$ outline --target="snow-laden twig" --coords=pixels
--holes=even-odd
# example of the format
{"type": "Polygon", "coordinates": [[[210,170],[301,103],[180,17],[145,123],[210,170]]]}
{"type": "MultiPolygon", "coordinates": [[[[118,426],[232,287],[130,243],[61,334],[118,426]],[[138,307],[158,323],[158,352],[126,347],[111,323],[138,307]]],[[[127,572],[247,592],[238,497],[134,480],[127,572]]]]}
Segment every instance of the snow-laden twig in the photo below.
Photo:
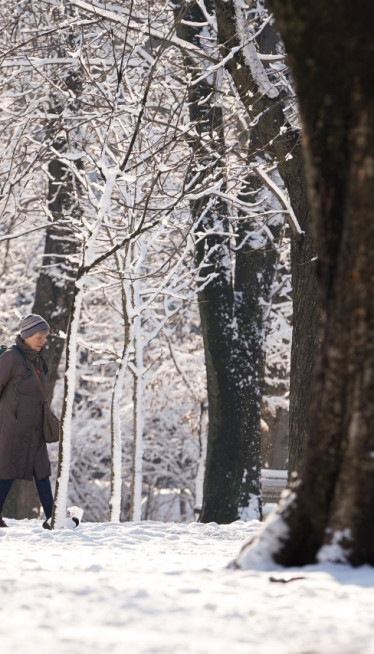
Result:
{"type": "MultiPolygon", "coordinates": [[[[89,3],[82,0],[71,0],[71,4],[84,10],[111,21],[125,26],[129,29],[142,34],[143,29],[139,25],[139,21],[128,22],[128,16],[123,17],[112,11],[106,9],[100,4],[91,2],[89,3]]],[[[176,46],[181,50],[187,52],[191,56],[195,56],[198,60],[202,59],[206,60],[208,55],[199,48],[170,33],[164,33],[147,25],[147,34],[153,38],[158,40],[166,46],[176,46]]],[[[208,60],[215,62],[217,61],[210,56],[208,60]]]]}
{"type": "Polygon", "coordinates": [[[14,234],[9,234],[4,236],[0,236],[0,242],[2,242],[20,238],[29,234],[32,232],[38,231],[40,230],[44,230],[48,224],[44,222],[44,224],[25,230],[27,231],[18,232],[14,234]]]}
{"type": "Polygon", "coordinates": [[[265,171],[261,165],[259,166],[255,166],[254,169],[258,175],[263,181],[269,189],[281,202],[286,209],[289,222],[291,228],[294,233],[300,237],[304,235],[304,231],[300,227],[298,220],[286,195],[273,181],[265,171]]]}
{"type": "MultiPolygon", "coordinates": [[[[242,22],[238,32],[240,36],[240,44],[231,48],[230,52],[222,59],[220,59],[200,76],[191,82],[191,86],[195,86],[218,70],[223,68],[238,52],[243,51],[244,55],[247,59],[247,62],[251,69],[252,74],[259,86],[259,90],[270,97],[278,97],[278,92],[270,82],[264,70],[260,61],[258,61],[258,54],[253,43],[263,30],[267,23],[272,19],[271,14],[255,33],[248,37],[248,31],[242,22]]],[[[241,9],[236,12],[237,17],[238,13],[241,9]]]]}
{"type": "MultiPolygon", "coordinates": [[[[247,37],[248,31],[248,25],[241,4],[238,0],[234,0],[235,16],[238,37],[241,43],[242,51],[245,62],[250,69],[254,81],[258,88],[259,93],[266,96],[271,99],[279,97],[279,92],[269,79],[267,74],[259,58],[254,42],[256,35],[254,35],[249,41],[247,37]]],[[[272,16],[270,14],[264,23],[270,22],[272,16]]],[[[262,24],[260,29],[264,29],[264,24],[262,24]]]]}

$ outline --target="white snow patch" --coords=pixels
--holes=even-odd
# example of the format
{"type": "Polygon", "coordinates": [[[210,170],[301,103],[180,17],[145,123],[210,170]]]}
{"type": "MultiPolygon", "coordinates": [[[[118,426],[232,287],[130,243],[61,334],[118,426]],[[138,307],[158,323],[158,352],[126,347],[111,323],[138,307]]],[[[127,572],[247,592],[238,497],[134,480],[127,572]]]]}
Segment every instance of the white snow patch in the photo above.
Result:
{"type": "Polygon", "coordinates": [[[272,573],[251,569],[245,571],[229,569],[227,565],[250,534],[258,530],[259,522],[225,525],[192,523],[184,524],[151,522],[133,523],[82,523],[76,530],[42,530],[39,520],[9,521],[9,529],[0,529],[0,582],[2,622],[0,636],[0,650],[6,654],[94,654],[124,654],[247,654],[254,651],[258,654],[298,654],[312,651],[321,654],[371,654],[373,650],[373,620],[372,601],[374,581],[374,569],[370,567],[352,568],[348,566],[326,564],[272,573]],[[271,583],[271,576],[285,581],[296,580],[291,583],[271,583]]]}
{"type": "Polygon", "coordinates": [[[243,570],[253,569],[266,570],[277,568],[273,558],[276,551],[278,551],[280,541],[284,540],[287,536],[288,528],[281,515],[274,511],[268,515],[258,535],[254,541],[251,537],[249,542],[243,547],[235,561],[236,565],[243,570]]]}
{"type": "Polygon", "coordinates": [[[349,552],[343,545],[343,541],[349,542],[351,539],[351,533],[350,529],[345,529],[343,530],[338,530],[332,534],[330,543],[324,545],[319,551],[317,556],[317,560],[322,563],[331,562],[339,562],[346,563],[349,552]]]}
{"type": "Polygon", "coordinates": [[[259,501],[259,497],[253,494],[252,494],[249,499],[248,505],[245,507],[239,507],[238,512],[240,519],[247,522],[255,520],[259,520],[260,516],[259,501]]]}

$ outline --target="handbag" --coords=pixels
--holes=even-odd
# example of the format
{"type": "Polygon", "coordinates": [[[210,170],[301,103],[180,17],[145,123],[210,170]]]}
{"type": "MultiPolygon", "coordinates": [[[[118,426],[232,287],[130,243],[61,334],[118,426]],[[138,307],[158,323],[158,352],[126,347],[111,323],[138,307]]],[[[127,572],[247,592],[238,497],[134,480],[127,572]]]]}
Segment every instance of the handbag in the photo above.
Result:
{"type": "Polygon", "coordinates": [[[54,443],[59,441],[60,426],[60,422],[56,415],[52,411],[47,401],[48,400],[43,400],[43,436],[46,443],[54,443]]]}
{"type": "Polygon", "coordinates": [[[60,422],[56,415],[52,412],[45,394],[44,388],[40,379],[36,371],[33,366],[30,366],[35,377],[39,385],[43,401],[43,436],[46,443],[54,443],[59,441],[60,426],[60,422]]]}

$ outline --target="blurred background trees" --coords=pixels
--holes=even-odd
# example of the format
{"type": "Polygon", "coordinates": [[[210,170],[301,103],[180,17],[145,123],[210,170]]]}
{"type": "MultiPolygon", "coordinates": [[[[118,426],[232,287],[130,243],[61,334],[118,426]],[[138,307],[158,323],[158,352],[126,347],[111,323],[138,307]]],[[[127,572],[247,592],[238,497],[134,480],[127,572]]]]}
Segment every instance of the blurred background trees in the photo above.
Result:
{"type": "MultiPolygon", "coordinates": [[[[261,434],[276,428],[288,409],[292,298],[297,317],[293,380],[295,388],[291,442],[296,451],[291,468],[299,466],[305,424],[296,412],[305,412],[315,341],[315,320],[313,260],[295,103],[282,49],[264,8],[239,9],[236,4],[215,2],[145,3],[140,0],[108,10],[102,5],[73,0],[68,6],[43,0],[1,13],[1,123],[4,136],[0,162],[2,277],[1,316],[2,341],[11,341],[19,317],[32,310],[46,316],[52,331],[47,352],[54,406],[61,409],[65,343],[75,278],[83,248],[94,261],[123,241],[123,248],[90,270],[85,285],[77,339],[77,379],[74,402],[69,501],[84,506],[87,520],[105,520],[112,505],[111,519],[133,516],[193,518],[196,503],[202,520],[228,521],[261,516],[260,466],[273,463],[261,434]],[[141,224],[148,228],[129,246],[124,239],[141,224]],[[134,513],[134,487],[137,483],[141,508],[134,513]],[[261,464],[261,438],[267,461],[261,464]],[[300,361],[308,359],[307,374],[300,361]],[[134,441],[140,449],[134,459],[134,441]]],[[[50,448],[56,463],[57,448],[50,448]]]]}

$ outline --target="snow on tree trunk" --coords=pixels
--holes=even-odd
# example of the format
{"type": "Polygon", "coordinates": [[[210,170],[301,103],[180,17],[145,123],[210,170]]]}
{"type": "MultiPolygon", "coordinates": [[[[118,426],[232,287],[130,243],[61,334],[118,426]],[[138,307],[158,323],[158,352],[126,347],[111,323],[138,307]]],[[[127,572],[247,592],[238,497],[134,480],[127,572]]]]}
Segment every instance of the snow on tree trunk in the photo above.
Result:
{"type": "MultiPolygon", "coordinates": [[[[67,101],[66,96],[61,97],[54,92],[51,97],[52,109],[49,114],[57,116],[50,119],[46,128],[46,134],[52,133],[56,136],[51,148],[53,154],[48,164],[48,183],[47,212],[51,220],[47,228],[42,267],[37,280],[33,312],[43,315],[51,326],[51,333],[46,343],[45,352],[48,363],[48,394],[51,399],[58,374],[58,369],[65,343],[59,334],[67,331],[77,269],[75,257],[79,255],[80,243],[74,230],[68,227],[67,216],[74,225],[79,219],[82,213],[81,200],[82,189],[75,174],[59,157],[69,152],[70,145],[63,135],[62,121],[67,123],[67,129],[70,129],[71,117],[62,119],[66,109],[67,101]]],[[[64,82],[70,93],[69,102],[69,109],[79,116],[80,106],[78,99],[82,91],[81,76],[81,68],[76,70],[68,70],[64,76],[64,82]],[[71,103],[72,95],[76,100],[71,103]]],[[[73,33],[69,33],[68,40],[71,50],[75,47],[73,33]]],[[[76,170],[82,170],[83,166],[82,160],[75,159],[76,170]]],[[[79,130],[75,129],[75,137],[78,141],[79,130]]],[[[69,49],[67,43],[62,50],[69,49]]]]}
{"type": "Polygon", "coordinates": [[[63,213],[68,211],[77,216],[78,212],[78,199],[76,195],[76,186],[73,181],[71,174],[62,163],[56,160],[49,165],[49,199],[48,207],[57,224],[52,223],[46,230],[46,235],[42,266],[36,285],[35,300],[32,308],[33,312],[42,315],[50,325],[51,332],[45,347],[45,356],[48,363],[48,396],[52,398],[55,383],[58,377],[58,368],[65,345],[64,339],[60,337],[60,332],[66,334],[74,289],[74,281],[76,274],[76,266],[72,260],[73,256],[77,254],[80,246],[75,234],[64,227],[58,226],[58,222],[63,217],[63,213]]]}
{"type": "Polygon", "coordinates": [[[61,420],[58,467],[56,483],[55,499],[52,517],[52,528],[63,528],[65,524],[67,503],[68,499],[68,489],[70,469],[72,428],[72,416],[76,383],[77,343],[77,338],[81,308],[83,299],[85,276],[83,275],[76,280],[70,320],[68,329],[66,345],[66,365],[64,383],[64,399],[61,420]]]}
{"type": "MultiPolygon", "coordinates": [[[[261,499],[260,476],[261,465],[260,442],[260,416],[264,369],[264,345],[263,318],[274,270],[274,251],[266,236],[255,230],[261,225],[252,218],[241,216],[237,225],[228,219],[231,212],[225,200],[207,192],[205,198],[202,193],[191,205],[194,218],[201,218],[196,230],[199,239],[196,248],[196,264],[205,266],[200,274],[199,301],[207,373],[209,425],[201,521],[230,522],[238,518],[247,520],[261,517],[261,499]]],[[[198,76],[193,62],[186,57],[186,65],[192,79],[189,95],[190,118],[196,124],[196,137],[190,137],[192,150],[195,154],[196,183],[215,185],[219,178],[222,195],[226,189],[224,167],[224,119],[219,96],[221,90],[217,76],[198,76]]],[[[207,34],[206,17],[197,6],[192,6],[184,16],[189,21],[178,28],[182,37],[204,49],[207,34]]],[[[243,182],[243,207],[248,205],[248,198],[259,192],[259,184],[249,187],[250,181],[243,182]]],[[[213,2],[204,4],[207,10],[213,12],[213,2]]]]}
{"type": "Polygon", "coordinates": [[[128,356],[128,343],[125,344],[121,360],[117,369],[112,395],[111,408],[111,492],[109,506],[109,518],[111,522],[119,522],[121,513],[122,466],[122,442],[120,413],[123,390],[124,378],[127,370],[128,356]]]}
{"type": "Polygon", "coordinates": [[[143,411],[143,389],[144,381],[143,342],[142,337],[140,307],[141,303],[140,298],[140,282],[137,278],[133,283],[133,310],[135,314],[134,323],[134,336],[133,395],[134,430],[133,447],[133,455],[132,459],[133,463],[132,478],[131,501],[131,510],[130,517],[132,521],[141,521],[142,481],[143,439],[144,422],[143,411]]]}
{"type": "Polygon", "coordinates": [[[372,25],[366,14],[366,3],[353,4],[338,0],[327,5],[321,0],[301,4],[293,0],[271,0],[288,51],[303,120],[305,150],[318,258],[319,291],[322,309],[322,343],[312,390],[312,403],[308,422],[305,461],[300,480],[290,497],[253,545],[245,548],[238,560],[239,566],[248,567],[264,548],[277,563],[291,566],[323,561],[348,562],[353,565],[374,564],[374,256],[374,222],[372,216],[374,201],[374,75],[372,61],[372,25]]]}
{"type": "MultiPolygon", "coordinates": [[[[122,278],[123,269],[120,256],[116,254],[116,263],[117,269],[121,274],[121,293],[123,324],[124,331],[122,356],[117,369],[112,395],[111,408],[111,492],[109,504],[109,513],[110,521],[119,523],[121,514],[122,478],[122,444],[121,421],[121,402],[123,394],[123,389],[124,381],[128,366],[130,351],[132,343],[133,326],[130,322],[131,309],[130,302],[131,293],[130,290],[130,283],[122,278]]],[[[126,248],[125,265],[128,264],[129,254],[132,248],[126,248]]]]}

